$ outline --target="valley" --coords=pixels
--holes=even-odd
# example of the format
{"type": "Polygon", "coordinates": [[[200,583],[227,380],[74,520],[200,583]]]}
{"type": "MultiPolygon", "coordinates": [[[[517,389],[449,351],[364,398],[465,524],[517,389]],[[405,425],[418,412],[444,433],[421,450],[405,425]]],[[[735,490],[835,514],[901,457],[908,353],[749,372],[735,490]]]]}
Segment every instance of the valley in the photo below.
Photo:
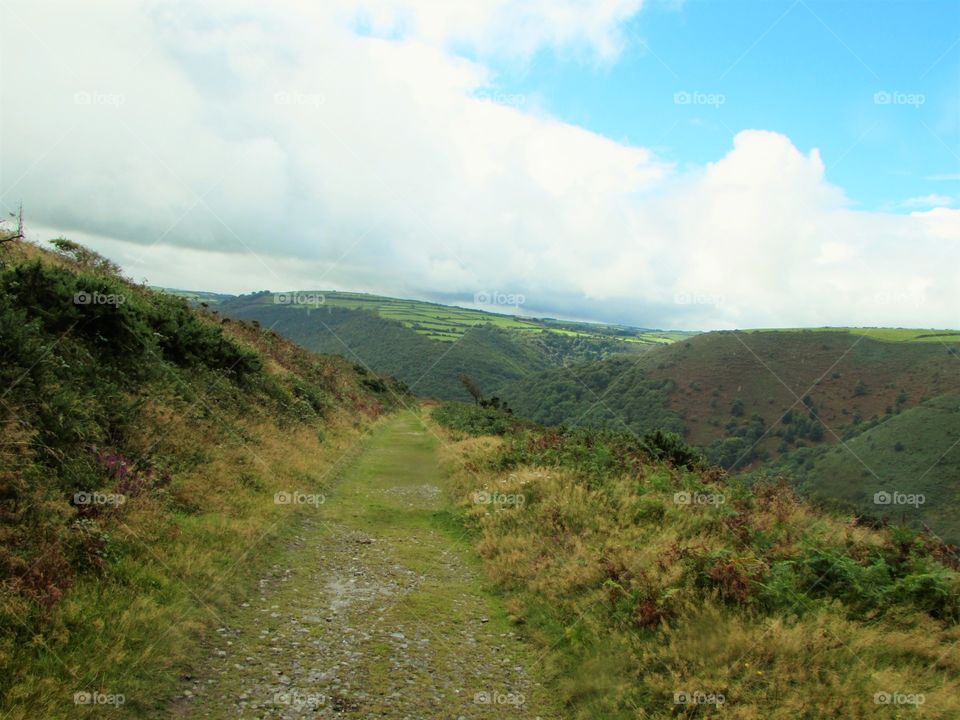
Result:
{"type": "MultiPolygon", "coordinates": [[[[430,304],[345,293],[329,294],[301,292],[289,296],[323,297],[324,303],[311,307],[274,303],[274,295],[262,293],[225,300],[216,306],[219,312],[260,323],[314,350],[337,353],[357,363],[402,378],[414,393],[441,399],[470,400],[460,377],[467,374],[487,398],[496,398],[521,416],[546,425],[604,428],[642,434],[656,430],[673,431],[704,452],[709,461],[731,471],[750,473],[777,472],[822,500],[882,518],[897,509],[874,505],[873,494],[893,480],[881,480],[887,461],[861,438],[878,426],[887,426],[885,436],[911,424],[896,421],[903,413],[960,392],[960,331],[881,328],[828,328],[722,331],[696,334],[538,321],[517,316],[499,316],[430,304]],[[831,448],[859,468],[845,473],[845,479],[810,481],[812,458],[828,457],[816,449],[831,448]]],[[[927,507],[902,509],[898,517],[923,524],[953,542],[960,542],[958,529],[942,508],[960,493],[960,481],[948,467],[951,435],[909,432],[910,457],[928,466],[917,471],[941,490],[927,507]]],[[[912,488],[911,474],[893,484],[912,488]]]]}
{"type": "Polygon", "coordinates": [[[934,719],[955,717],[960,575],[955,544],[960,399],[950,336],[943,333],[821,330],[657,334],[658,340],[623,340],[611,326],[530,329],[528,319],[461,325],[456,341],[437,339],[417,321],[349,307],[294,309],[259,303],[261,316],[243,320],[226,312],[235,300],[197,291],[186,299],[131,283],[107,259],[71,241],[57,240],[51,251],[24,243],[0,250],[0,323],[5,353],[2,463],[3,681],[5,717],[98,717],[106,705],[120,717],[381,718],[435,717],[628,718],[669,718],[707,704],[742,717],[854,717],[877,711],[877,697],[909,688],[934,719]],[[383,371],[388,361],[431,379],[423,383],[473,401],[437,401],[383,371]],[[340,351],[317,355],[284,337],[287,333],[347,344],[340,351]],[[747,458],[718,466],[717,449],[747,458]],[[891,637],[905,649],[888,653],[891,637]]]}
{"type": "Polygon", "coordinates": [[[960,720],[960,49],[959,0],[756,0],[734,3],[675,0],[324,0],[0,0],[0,419],[0,720],[960,720]]]}

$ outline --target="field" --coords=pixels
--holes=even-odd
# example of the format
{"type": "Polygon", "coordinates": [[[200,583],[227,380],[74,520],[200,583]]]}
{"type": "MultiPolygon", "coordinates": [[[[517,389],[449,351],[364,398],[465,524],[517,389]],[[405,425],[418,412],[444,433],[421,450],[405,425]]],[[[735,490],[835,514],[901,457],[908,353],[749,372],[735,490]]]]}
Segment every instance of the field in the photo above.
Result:
{"type": "Polygon", "coordinates": [[[804,329],[800,328],[792,329],[755,329],[740,331],[746,333],[773,332],[839,332],[865,336],[877,341],[901,343],[905,342],[954,343],[960,342],[960,330],[938,329],[919,329],[867,327],[860,328],[850,327],[824,327],[804,329]]]}
{"type": "Polygon", "coordinates": [[[235,296],[234,295],[203,291],[193,291],[159,287],[153,287],[152,289],[168,294],[176,295],[185,299],[194,304],[205,304],[209,306],[217,305],[235,296]]]}
{"type": "MultiPolygon", "coordinates": [[[[481,325],[491,325],[498,328],[536,334],[547,332],[565,336],[586,338],[597,337],[617,339],[627,343],[652,344],[667,344],[695,333],[653,330],[614,325],[524,317],[519,314],[519,307],[513,308],[518,314],[503,314],[422,301],[392,298],[362,293],[331,291],[297,291],[288,294],[314,298],[316,302],[290,303],[287,308],[310,312],[319,306],[369,311],[384,319],[395,321],[410,329],[433,340],[448,342],[457,341],[471,328],[481,325]]],[[[258,296],[258,302],[264,304],[274,303],[274,294],[258,296]]],[[[174,291],[183,295],[185,291],[174,291]]]]}

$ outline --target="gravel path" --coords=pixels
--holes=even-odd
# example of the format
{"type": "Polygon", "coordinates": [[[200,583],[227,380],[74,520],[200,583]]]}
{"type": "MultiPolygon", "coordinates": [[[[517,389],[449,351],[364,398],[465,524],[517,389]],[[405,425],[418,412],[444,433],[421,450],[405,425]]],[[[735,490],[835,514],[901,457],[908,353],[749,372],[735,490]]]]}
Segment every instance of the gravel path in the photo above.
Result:
{"type": "Polygon", "coordinates": [[[203,676],[190,678],[175,710],[178,716],[202,718],[387,718],[419,720],[475,718],[557,718],[548,694],[536,680],[537,658],[511,628],[495,596],[489,592],[467,542],[460,538],[447,507],[435,454],[436,440],[412,413],[403,413],[381,428],[285,553],[285,559],[260,580],[259,591],[237,610],[230,627],[220,628],[203,676]]]}

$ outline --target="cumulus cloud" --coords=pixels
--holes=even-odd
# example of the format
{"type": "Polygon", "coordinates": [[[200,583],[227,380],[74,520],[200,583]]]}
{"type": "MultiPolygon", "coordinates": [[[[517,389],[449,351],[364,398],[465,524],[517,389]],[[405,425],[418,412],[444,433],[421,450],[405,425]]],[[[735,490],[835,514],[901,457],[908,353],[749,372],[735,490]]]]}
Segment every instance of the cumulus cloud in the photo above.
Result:
{"type": "Polygon", "coordinates": [[[622,44],[623,23],[641,8],[638,0],[533,2],[482,0],[452,12],[453,4],[414,0],[251,3],[244,0],[67,3],[8,1],[0,191],[8,207],[22,198],[29,217],[44,233],[68,233],[116,256],[135,275],[160,284],[226,291],[306,287],[354,289],[464,303],[478,292],[522,293],[529,312],[675,327],[835,324],[956,325],[959,211],[941,208],[905,215],[853,211],[841,190],[831,184],[816,149],[799,149],[781,133],[750,129],[737,133],[727,154],[704,167],[681,171],[667,158],[566,123],[522,103],[500,102],[488,57],[527,56],[541,48],[572,49],[609,61],[622,44]]]}

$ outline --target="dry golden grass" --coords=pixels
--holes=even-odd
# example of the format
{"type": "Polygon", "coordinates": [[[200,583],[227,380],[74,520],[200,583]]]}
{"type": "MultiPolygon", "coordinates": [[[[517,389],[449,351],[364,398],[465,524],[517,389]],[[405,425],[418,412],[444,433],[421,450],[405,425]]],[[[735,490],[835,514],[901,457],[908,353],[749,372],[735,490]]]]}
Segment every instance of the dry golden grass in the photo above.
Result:
{"type": "Polygon", "coordinates": [[[703,717],[757,719],[916,717],[960,718],[960,629],[911,607],[897,607],[874,617],[861,617],[841,603],[798,597],[769,612],[757,601],[764,593],[752,577],[762,578],[769,557],[798,558],[808,544],[844,549],[854,558],[890,543],[885,533],[855,526],[849,519],[824,515],[789,493],[775,488],[760,489],[749,503],[733,492],[723,507],[676,505],[673,493],[695,481],[689,472],[651,465],[635,477],[608,477],[599,487],[565,468],[520,466],[499,473],[489,461],[503,441],[446,434],[445,460],[452,473],[452,492],[462,501],[467,522],[475,529],[476,546],[491,579],[503,589],[511,617],[541,648],[571,718],[648,718],[703,717]],[[472,494],[478,490],[526,496],[524,504],[508,508],[472,502],[472,494]],[[691,575],[690,558],[712,558],[718,553],[730,563],[704,567],[709,586],[700,587],[691,575]],[[676,692],[724,699],[722,704],[676,704],[676,692]],[[757,535],[769,539],[771,549],[760,556],[751,544],[757,535]]]}

